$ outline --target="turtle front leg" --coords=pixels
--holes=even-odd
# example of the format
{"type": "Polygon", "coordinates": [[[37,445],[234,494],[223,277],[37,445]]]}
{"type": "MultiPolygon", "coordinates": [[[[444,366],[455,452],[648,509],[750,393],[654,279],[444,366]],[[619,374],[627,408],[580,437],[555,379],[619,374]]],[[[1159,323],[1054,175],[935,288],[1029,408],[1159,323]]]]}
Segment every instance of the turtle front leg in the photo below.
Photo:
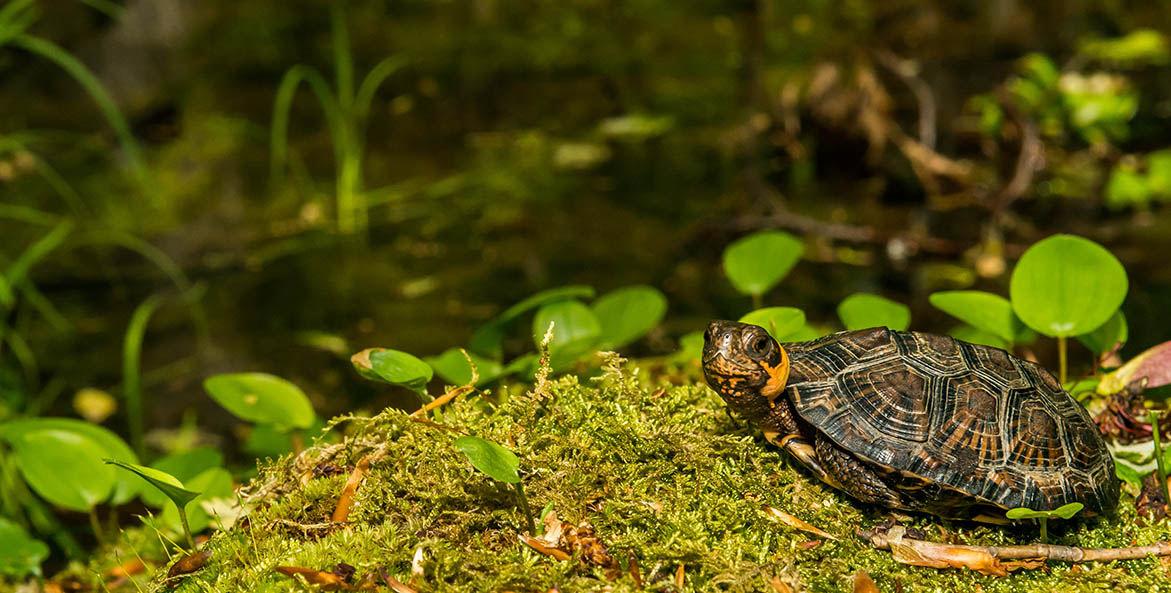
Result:
{"type": "Polygon", "coordinates": [[[825,470],[840,483],[838,487],[860,501],[895,508],[907,508],[901,495],[892,488],[876,473],[855,456],[833,443],[826,435],[819,433],[815,436],[816,442],[814,452],[816,456],[824,465],[825,470]]]}
{"type": "Polygon", "coordinates": [[[830,486],[841,489],[841,483],[824,468],[820,462],[813,446],[798,434],[782,434],[776,431],[764,430],[763,434],[768,441],[787,451],[803,465],[813,472],[817,477],[830,486]]]}

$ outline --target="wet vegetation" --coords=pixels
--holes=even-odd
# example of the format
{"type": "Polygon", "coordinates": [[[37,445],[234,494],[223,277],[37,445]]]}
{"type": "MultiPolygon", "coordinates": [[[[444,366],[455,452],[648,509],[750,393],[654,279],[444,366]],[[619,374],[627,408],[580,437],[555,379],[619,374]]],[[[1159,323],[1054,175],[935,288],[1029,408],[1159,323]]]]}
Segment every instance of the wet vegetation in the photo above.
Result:
{"type": "Polygon", "coordinates": [[[1168,541],[1168,388],[1171,383],[1171,76],[1171,10],[1163,3],[770,2],[766,0],[506,2],[199,2],[5,0],[0,6],[0,434],[0,590],[472,590],[840,591],[874,582],[880,591],[1158,589],[1171,576],[1160,559],[984,569],[912,567],[855,535],[892,517],[824,486],[733,415],[703,383],[698,358],[708,320],[740,318],[788,342],[877,325],[937,333],[1005,349],[1049,367],[1107,435],[1125,491],[1116,516],[1081,518],[1075,508],[1009,510],[1006,528],[896,515],[914,537],[951,544],[1128,547],[1168,541]]]}

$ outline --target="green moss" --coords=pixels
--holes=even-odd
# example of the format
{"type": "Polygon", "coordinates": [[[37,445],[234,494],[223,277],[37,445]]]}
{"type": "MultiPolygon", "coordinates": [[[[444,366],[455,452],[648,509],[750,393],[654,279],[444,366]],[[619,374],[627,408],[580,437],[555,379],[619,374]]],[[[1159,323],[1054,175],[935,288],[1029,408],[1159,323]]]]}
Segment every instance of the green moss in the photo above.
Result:
{"type": "MultiPolygon", "coordinates": [[[[685,591],[766,591],[776,575],[799,591],[849,591],[850,574],[865,569],[883,591],[1015,591],[1171,590],[1161,563],[1152,559],[1072,567],[1058,564],[997,579],[966,571],[910,567],[894,562],[888,552],[869,549],[852,535],[856,527],[877,523],[889,515],[880,509],[859,505],[812,479],[743,423],[728,416],[721,400],[704,386],[692,385],[654,389],[612,373],[595,386],[567,377],[548,385],[549,400],[515,396],[495,407],[475,398],[453,403],[432,420],[507,445],[521,457],[525,488],[535,509],[550,503],[564,521],[590,521],[616,559],[636,557],[648,589],[668,591],[678,565],[685,565],[685,591]],[[779,508],[841,537],[807,549],[799,544],[815,538],[766,518],[761,503],[779,508]]],[[[349,529],[329,532],[303,531],[290,523],[327,523],[346,477],[315,478],[302,485],[300,474],[323,457],[296,464],[288,457],[263,468],[250,490],[274,495],[251,515],[248,526],[215,535],[207,544],[215,553],[204,569],[185,580],[178,591],[288,591],[302,588],[272,567],[291,565],[327,570],[340,561],[353,565],[363,574],[381,565],[400,580],[409,581],[412,556],[422,548],[425,578],[415,583],[420,591],[543,591],[556,584],[564,591],[596,591],[607,582],[601,569],[576,558],[563,563],[537,553],[517,541],[525,522],[512,491],[479,473],[450,444],[460,434],[413,421],[400,411],[388,410],[373,419],[347,419],[344,445],[314,449],[336,464],[351,464],[379,447],[386,451],[358,492],[349,529]]],[[[1117,517],[1054,524],[1054,543],[1101,547],[1127,546],[1171,538],[1167,524],[1144,528],[1135,523],[1133,504],[1128,495],[1117,517]]],[[[931,538],[976,544],[1029,543],[1037,535],[1033,528],[1008,529],[944,522],[920,515],[911,521],[931,538]]],[[[633,580],[625,574],[612,584],[614,592],[635,590],[633,580]]],[[[161,589],[161,573],[153,576],[153,589],[161,589]]]]}

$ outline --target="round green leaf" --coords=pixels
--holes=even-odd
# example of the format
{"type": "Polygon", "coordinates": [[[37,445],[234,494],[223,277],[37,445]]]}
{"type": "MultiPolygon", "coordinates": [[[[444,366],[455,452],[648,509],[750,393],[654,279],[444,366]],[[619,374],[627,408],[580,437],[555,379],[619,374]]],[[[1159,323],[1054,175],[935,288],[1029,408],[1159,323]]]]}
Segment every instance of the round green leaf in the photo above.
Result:
{"type": "MultiPolygon", "coordinates": [[[[472,379],[472,370],[460,349],[450,347],[438,356],[428,357],[424,359],[446,382],[456,385],[466,385],[472,379]]],[[[504,366],[500,362],[468,352],[468,355],[476,366],[479,377],[477,385],[484,385],[500,377],[504,370],[504,366]]]]}
{"type": "Polygon", "coordinates": [[[680,349],[672,356],[676,361],[683,362],[698,360],[702,357],[702,352],[704,345],[704,332],[700,331],[694,331],[683,335],[680,339],[680,349]]]}
{"type": "Polygon", "coordinates": [[[570,300],[544,305],[538,310],[533,323],[534,342],[539,346],[550,323],[554,322],[553,337],[550,346],[551,366],[555,369],[561,369],[595,348],[601,333],[601,326],[594,312],[578,301],[570,300]]]}
{"type": "Polygon", "coordinates": [[[47,545],[41,541],[31,538],[21,526],[0,516],[0,576],[5,576],[19,580],[30,574],[41,576],[41,564],[48,556],[50,551],[47,545]]]}
{"type": "Polygon", "coordinates": [[[466,436],[455,440],[453,444],[456,449],[465,455],[475,468],[496,480],[507,483],[517,483],[521,481],[518,471],[519,461],[516,455],[509,450],[493,442],[473,436],[466,436]]]}
{"type": "MultiPolygon", "coordinates": [[[[43,429],[58,429],[76,433],[91,439],[104,449],[103,456],[130,463],[138,463],[137,456],[124,440],[113,432],[101,426],[80,419],[53,417],[27,418],[10,421],[0,425],[0,438],[11,442],[26,432],[43,429]]],[[[132,500],[140,493],[142,482],[131,475],[116,473],[115,487],[110,499],[110,504],[121,505],[132,500]]]]}
{"type": "Polygon", "coordinates": [[[1072,502],[1051,511],[1053,515],[1067,520],[1070,519],[1084,508],[1084,504],[1079,502],[1072,502]]]}
{"type": "Polygon", "coordinates": [[[1048,513],[1041,511],[1037,511],[1023,507],[1016,507],[1005,512],[1006,519],[1015,520],[1030,518],[1048,517],[1048,513]]]}
{"type": "Polygon", "coordinates": [[[858,293],[849,296],[838,305],[837,312],[844,326],[850,330],[857,330],[884,326],[890,329],[900,331],[905,330],[909,327],[910,319],[910,311],[908,307],[902,304],[874,294],[858,293]]]}
{"type": "Polygon", "coordinates": [[[1014,342],[1017,335],[1025,328],[1014,313],[1010,302],[1001,296],[988,292],[967,290],[965,291],[945,291],[933,293],[929,297],[930,303],[937,308],[981,331],[997,336],[1003,344],[996,347],[1003,347],[1014,342]]]}
{"type": "Polygon", "coordinates": [[[1127,294],[1128,282],[1125,270],[1116,258],[1101,246],[1084,238],[1068,235],[1054,235],[1032,246],[1024,253],[1013,272],[1010,285],[1011,302],[1015,312],[1023,322],[1038,332],[1051,337],[1068,337],[1090,332],[1105,323],[1118,309],[1127,294]]]}
{"type": "Polygon", "coordinates": [[[475,331],[469,341],[468,349],[479,354],[499,359],[501,353],[501,346],[509,326],[526,313],[549,303],[570,299],[591,298],[596,295],[593,287],[582,285],[572,285],[541,291],[516,303],[475,331]]]}
{"type": "Polygon", "coordinates": [[[111,459],[105,459],[106,463],[112,464],[136,474],[164,495],[165,499],[175,504],[185,505],[200,494],[196,491],[188,490],[180,480],[169,473],[156,469],[135,464],[131,464],[111,459]]]}
{"type": "MultiPolygon", "coordinates": [[[[223,463],[223,455],[216,449],[209,447],[202,447],[190,450],[172,453],[157,460],[149,466],[154,469],[169,474],[181,482],[185,483],[206,470],[215,467],[221,467],[223,463]]],[[[145,504],[157,508],[163,507],[167,500],[166,495],[157,489],[143,489],[142,499],[145,504]]]]}
{"type": "Polygon", "coordinates": [[[805,313],[799,309],[792,307],[767,307],[750,312],[739,319],[740,322],[759,326],[765,328],[772,337],[779,341],[794,341],[793,337],[803,330],[805,326],[805,313]]]}
{"type": "Polygon", "coordinates": [[[966,324],[961,324],[951,329],[948,333],[952,338],[975,344],[979,344],[1008,350],[1009,344],[999,336],[966,324]]]}
{"type": "Polygon", "coordinates": [[[267,422],[290,428],[306,428],[311,425],[315,417],[313,409],[307,397],[301,389],[292,383],[279,377],[263,373],[239,373],[216,375],[205,380],[204,387],[212,398],[234,415],[243,420],[256,423],[267,422]]]}
{"type": "Polygon", "coordinates": [[[50,502],[75,511],[86,511],[109,498],[115,484],[115,475],[113,469],[104,464],[105,449],[93,439],[75,432],[58,429],[40,429],[23,433],[13,444],[17,465],[29,486],[40,495],[50,502]]]}
{"type": "Polygon", "coordinates": [[[650,286],[639,285],[620,288],[601,297],[593,303],[592,309],[599,322],[601,330],[601,337],[598,347],[604,349],[613,349],[622,347],[640,338],[660,323],[667,310],[667,300],[660,291],[650,286]]]}
{"type": "Polygon", "coordinates": [[[1093,352],[1099,355],[1112,351],[1120,343],[1125,343],[1128,338],[1128,327],[1123,311],[1117,310],[1108,321],[1091,332],[1077,336],[1078,340],[1093,352]]]}
{"type": "Polygon", "coordinates": [[[762,295],[773,287],[787,274],[800,258],[804,249],[802,241],[790,234],[778,231],[760,231],[742,238],[729,245],[723,253],[723,262],[725,271],[730,281],[739,292],[750,295],[762,295]]]}
{"type": "Polygon", "coordinates": [[[376,348],[367,351],[371,370],[378,378],[387,383],[405,387],[420,394],[426,394],[426,386],[433,376],[433,369],[426,362],[406,352],[390,349],[376,348]]]}

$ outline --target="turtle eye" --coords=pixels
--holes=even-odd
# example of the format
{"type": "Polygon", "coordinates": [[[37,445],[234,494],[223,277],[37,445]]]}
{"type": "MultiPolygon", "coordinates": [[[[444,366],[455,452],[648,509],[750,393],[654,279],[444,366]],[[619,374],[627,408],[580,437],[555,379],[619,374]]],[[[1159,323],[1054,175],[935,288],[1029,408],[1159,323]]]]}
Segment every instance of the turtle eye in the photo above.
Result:
{"type": "Polygon", "coordinates": [[[762,336],[752,340],[750,347],[757,354],[763,355],[767,353],[769,346],[769,338],[766,336],[762,336]]]}

